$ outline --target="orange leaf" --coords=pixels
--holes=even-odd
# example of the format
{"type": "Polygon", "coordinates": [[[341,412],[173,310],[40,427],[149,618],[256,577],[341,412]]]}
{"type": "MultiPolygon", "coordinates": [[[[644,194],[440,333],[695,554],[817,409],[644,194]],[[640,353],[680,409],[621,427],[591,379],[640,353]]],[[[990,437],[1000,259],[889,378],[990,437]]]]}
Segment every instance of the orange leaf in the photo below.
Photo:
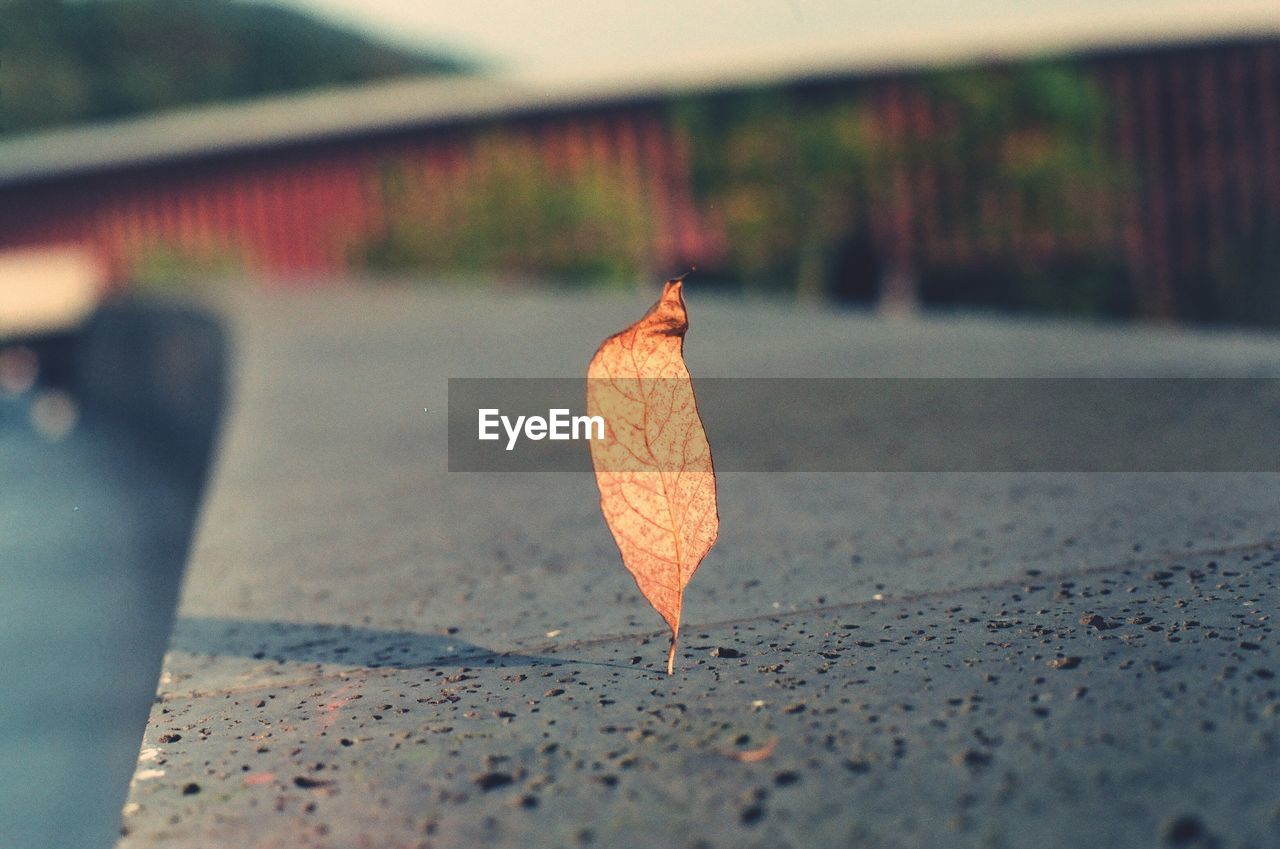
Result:
{"type": "Polygon", "coordinates": [[[621,554],[642,593],[673,631],[667,671],[672,674],[680,624],[683,591],[717,537],[719,525],[712,458],[681,351],[688,323],[682,292],[682,277],[666,282],[661,298],[641,320],[605,341],[588,365],[587,414],[605,419],[605,439],[589,442],[604,516],[621,554]]]}

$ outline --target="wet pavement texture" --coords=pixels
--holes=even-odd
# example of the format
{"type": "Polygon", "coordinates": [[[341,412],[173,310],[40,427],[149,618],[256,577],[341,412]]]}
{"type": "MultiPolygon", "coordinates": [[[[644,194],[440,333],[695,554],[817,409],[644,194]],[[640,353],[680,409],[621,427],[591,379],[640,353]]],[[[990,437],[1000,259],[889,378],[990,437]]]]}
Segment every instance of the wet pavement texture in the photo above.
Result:
{"type": "MultiPolygon", "coordinates": [[[[722,536],[688,589],[676,675],[663,675],[668,637],[624,570],[598,512],[593,480],[586,474],[451,474],[446,471],[444,383],[451,376],[574,376],[601,340],[641,314],[646,298],[385,290],[240,299],[225,307],[238,353],[234,400],[123,820],[122,847],[793,846],[1272,847],[1280,827],[1279,687],[1273,619],[1280,573],[1280,477],[1273,474],[724,474],[720,481],[722,536]]],[[[1276,376],[1280,343],[1275,337],[955,318],[887,324],[865,317],[702,298],[690,287],[687,359],[698,376],[1276,376]]]]}

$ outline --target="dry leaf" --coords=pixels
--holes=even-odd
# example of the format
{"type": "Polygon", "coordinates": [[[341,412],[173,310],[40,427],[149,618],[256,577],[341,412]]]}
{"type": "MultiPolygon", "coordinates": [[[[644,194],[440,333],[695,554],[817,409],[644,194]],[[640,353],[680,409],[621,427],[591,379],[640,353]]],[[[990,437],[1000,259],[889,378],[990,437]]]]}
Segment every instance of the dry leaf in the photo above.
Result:
{"type": "Polygon", "coordinates": [[[682,278],[668,281],[659,300],[642,319],[604,342],[588,366],[587,413],[605,418],[605,438],[590,443],[603,514],[623,557],[641,592],[672,629],[672,642],[668,658],[668,675],[673,671],[684,589],[717,537],[719,525],[712,458],[681,351],[688,323],[682,292],[682,278]]]}

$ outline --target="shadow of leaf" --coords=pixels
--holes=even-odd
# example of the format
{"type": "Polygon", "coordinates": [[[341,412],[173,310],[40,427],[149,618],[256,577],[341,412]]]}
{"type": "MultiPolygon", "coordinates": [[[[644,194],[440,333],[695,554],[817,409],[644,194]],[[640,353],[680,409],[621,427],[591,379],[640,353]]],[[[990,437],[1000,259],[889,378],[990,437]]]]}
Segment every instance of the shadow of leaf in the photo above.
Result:
{"type": "Polygon", "coordinates": [[[241,657],[264,661],[318,663],[370,668],[407,669],[444,666],[499,667],[561,665],[566,660],[507,652],[496,652],[453,636],[320,623],[299,623],[228,618],[181,616],[175,623],[169,649],[196,655],[241,657]]]}

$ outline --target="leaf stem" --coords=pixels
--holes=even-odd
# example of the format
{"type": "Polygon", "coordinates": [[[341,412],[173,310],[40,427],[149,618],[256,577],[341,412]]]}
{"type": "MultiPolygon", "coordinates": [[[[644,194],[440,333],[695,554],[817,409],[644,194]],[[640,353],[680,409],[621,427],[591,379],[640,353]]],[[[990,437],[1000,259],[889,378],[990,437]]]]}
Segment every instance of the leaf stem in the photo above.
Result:
{"type": "Polygon", "coordinates": [[[674,662],[677,645],[677,638],[675,633],[673,633],[671,645],[669,651],[667,662],[667,673],[669,676],[673,674],[674,668],[674,662]]]}

